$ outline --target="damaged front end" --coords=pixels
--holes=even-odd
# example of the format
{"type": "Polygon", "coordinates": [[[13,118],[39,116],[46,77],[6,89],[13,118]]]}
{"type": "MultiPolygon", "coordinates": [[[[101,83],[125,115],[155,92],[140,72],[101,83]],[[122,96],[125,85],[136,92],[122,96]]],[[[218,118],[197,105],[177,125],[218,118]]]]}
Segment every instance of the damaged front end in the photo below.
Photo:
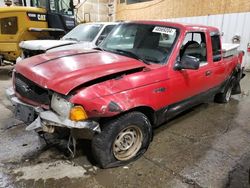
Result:
{"type": "Polygon", "coordinates": [[[85,117],[84,118],[81,112],[76,109],[80,107],[74,106],[69,102],[68,102],[57,94],[53,94],[51,102],[51,109],[47,109],[29,104],[23,102],[16,97],[15,92],[13,88],[6,89],[6,94],[9,100],[11,101],[15,108],[15,118],[20,120],[27,124],[26,130],[31,130],[42,131],[52,133],[54,132],[55,127],[63,127],[71,129],[87,129],[91,131],[99,133],[100,129],[99,123],[97,121],[89,120],[85,117]],[[76,118],[73,121],[72,118],[76,118]],[[75,110],[75,112],[71,111],[75,110]]]}
{"type": "Polygon", "coordinates": [[[145,75],[138,74],[145,70],[145,64],[137,60],[119,55],[106,52],[101,52],[96,50],[82,51],[72,51],[66,51],[62,53],[53,53],[40,55],[32,57],[16,65],[13,74],[13,88],[7,90],[7,96],[15,107],[15,114],[16,118],[24,122],[28,125],[27,130],[39,130],[52,133],[56,127],[65,127],[74,130],[89,130],[93,133],[100,132],[100,127],[99,123],[104,118],[119,114],[124,110],[128,100],[120,104],[113,100],[114,93],[118,94],[116,98],[122,95],[127,95],[125,91],[133,87],[138,87],[135,85],[141,83],[136,81],[132,87],[129,79],[133,79],[132,75],[138,73],[137,80],[142,80],[145,75]],[[103,99],[107,97],[111,99],[103,99]]]}

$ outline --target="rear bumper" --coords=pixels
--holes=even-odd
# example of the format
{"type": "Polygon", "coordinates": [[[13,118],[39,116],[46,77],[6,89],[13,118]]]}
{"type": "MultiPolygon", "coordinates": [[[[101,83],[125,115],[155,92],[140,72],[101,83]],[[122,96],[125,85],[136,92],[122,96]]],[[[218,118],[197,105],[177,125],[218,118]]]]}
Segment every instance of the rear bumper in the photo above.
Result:
{"type": "MultiPolygon", "coordinates": [[[[100,127],[98,122],[89,120],[76,122],[66,118],[60,116],[54,112],[50,110],[44,110],[43,108],[30,105],[19,100],[15,95],[13,88],[10,88],[6,90],[6,95],[13,105],[15,110],[15,118],[24,121],[24,123],[29,123],[29,124],[26,128],[26,130],[37,130],[41,129],[45,131],[47,130],[51,130],[54,126],[59,127],[64,127],[72,129],[72,128],[81,129],[88,129],[94,132],[100,132],[100,127]],[[36,118],[31,118],[33,122],[23,120],[22,117],[34,117],[36,118]],[[19,110],[17,113],[17,108],[19,108],[19,110]],[[27,109],[26,110],[22,110],[23,109],[27,109]]],[[[28,118],[24,118],[28,120],[30,119],[28,118]]]]}

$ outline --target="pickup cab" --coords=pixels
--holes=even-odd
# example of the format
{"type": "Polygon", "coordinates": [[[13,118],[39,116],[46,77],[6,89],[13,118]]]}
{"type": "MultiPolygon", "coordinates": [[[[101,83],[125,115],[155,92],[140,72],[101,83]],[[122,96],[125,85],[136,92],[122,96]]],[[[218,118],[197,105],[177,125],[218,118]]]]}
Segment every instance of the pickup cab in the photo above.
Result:
{"type": "Polygon", "coordinates": [[[73,137],[77,131],[81,136],[86,132],[92,133],[92,151],[94,159],[103,168],[113,167],[126,164],[140,157],[147,149],[153,136],[152,130],[187,109],[199,104],[213,100],[223,103],[229,102],[231,95],[241,93],[240,80],[244,76],[241,64],[244,53],[237,51],[227,57],[223,56],[220,34],[218,28],[196,25],[188,25],[176,23],[157,21],[133,21],[119,24],[101,44],[98,48],[90,50],[71,50],[39,55],[24,60],[15,66],[13,74],[13,87],[7,90],[7,95],[14,105],[16,117],[29,125],[26,129],[52,133],[59,128],[69,128],[73,137]]]}

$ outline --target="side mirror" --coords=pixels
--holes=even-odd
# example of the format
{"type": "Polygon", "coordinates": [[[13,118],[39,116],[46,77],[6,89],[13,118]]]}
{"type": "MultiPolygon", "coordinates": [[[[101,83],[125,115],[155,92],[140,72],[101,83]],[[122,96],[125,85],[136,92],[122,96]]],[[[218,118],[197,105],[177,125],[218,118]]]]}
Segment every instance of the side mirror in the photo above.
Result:
{"type": "Polygon", "coordinates": [[[177,60],[177,62],[175,64],[174,69],[177,70],[188,69],[195,70],[199,69],[200,61],[198,58],[192,56],[186,55],[185,55],[180,59],[182,60],[177,60]]]}

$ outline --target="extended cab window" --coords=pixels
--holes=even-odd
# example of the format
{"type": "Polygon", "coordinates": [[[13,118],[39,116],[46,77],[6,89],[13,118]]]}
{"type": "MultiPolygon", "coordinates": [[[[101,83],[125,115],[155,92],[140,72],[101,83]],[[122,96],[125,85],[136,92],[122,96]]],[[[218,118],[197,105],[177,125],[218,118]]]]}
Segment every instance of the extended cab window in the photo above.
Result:
{"type": "Polygon", "coordinates": [[[200,66],[208,64],[207,63],[207,55],[206,40],[205,33],[201,32],[191,32],[186,34],[185,38],[180,51],[180,58],[181,58],[186,55],[195,57],[199,59],[201,63],[200,62],[200,66]]]}
{"type": "Polygon", "coordinates": [[[221,48],[220,35],[218,34],[216,35],[212,35],[211,37],[212,45],[213,57],[213,61],[216,62],[221,60],[221,48]]]}

